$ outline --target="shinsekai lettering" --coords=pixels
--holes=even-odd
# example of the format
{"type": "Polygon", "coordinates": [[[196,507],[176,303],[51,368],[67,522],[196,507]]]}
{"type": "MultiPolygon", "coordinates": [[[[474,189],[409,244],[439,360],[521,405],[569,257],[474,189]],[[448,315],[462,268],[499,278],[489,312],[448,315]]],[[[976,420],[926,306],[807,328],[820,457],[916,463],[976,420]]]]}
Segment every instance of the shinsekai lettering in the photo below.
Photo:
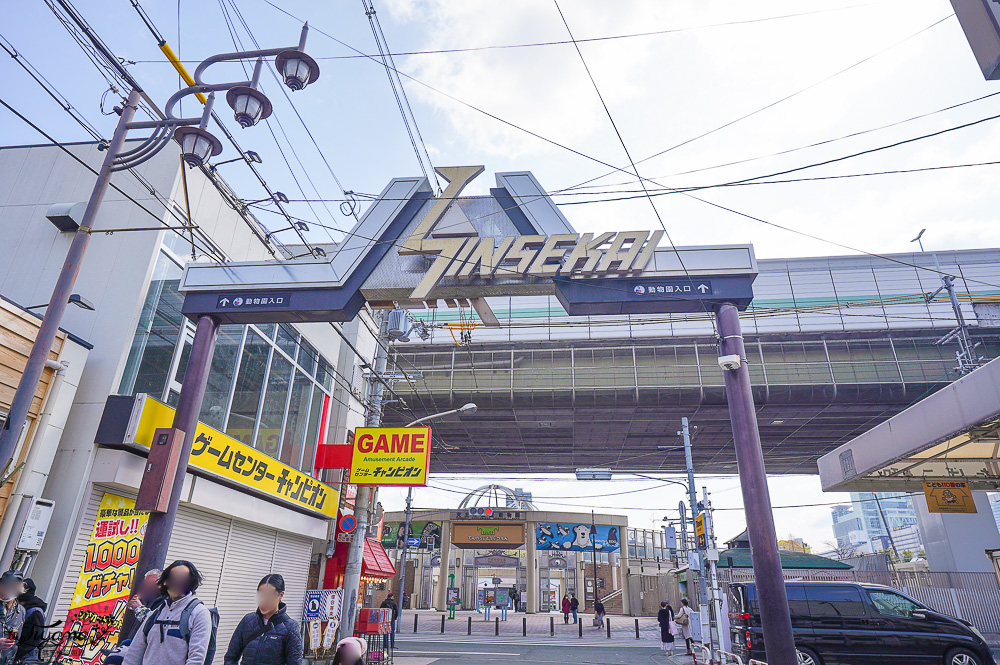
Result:
{"type": "Polygon", "coordinates": [[[640,274],[648,264],[663,234],[661,231],[635,231],[575,234],[529,235],[496,239],[492,237],[454,238],[427,238],[419,241],[419,247],[406,246],[400,250],[400,254],[436,255],[424,278],[411,294],[414,299],[425,298],[442,278],[487,278],[520,275],[543,277],[579,275],[583,276],[640,274]]]}

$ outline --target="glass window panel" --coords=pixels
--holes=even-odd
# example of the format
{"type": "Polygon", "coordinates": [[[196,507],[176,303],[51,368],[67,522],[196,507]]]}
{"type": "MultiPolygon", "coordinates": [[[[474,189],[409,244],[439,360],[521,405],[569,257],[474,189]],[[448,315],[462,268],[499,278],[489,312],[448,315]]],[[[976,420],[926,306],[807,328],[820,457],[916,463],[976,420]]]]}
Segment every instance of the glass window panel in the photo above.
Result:
{"type": "Polygon", "coordinates": [[[266,324],[257,324],[256,326],[264,336],[270,339],[274,339],[275,334],[277,326],[277,324],[273,323],[266,324]]]}
{"type": "Polygon", "coordinates": [[[280,355],[274,353],[267,381],[266,391],[260,413],[260,419],[257,436],[254,447],[273,457],[278,457],[282,423],[292,374],[292,365],[280,355]]]}
{"type": "Polygon", "coordinates": [[[310,344],[303,339],[300,348],[298,362],[307,374],[311,376],[315,376],[317,363],[318,353],[310,344]]]}
{"type": "Polygon", "coordinates": [[[866,611],[858,588],[843,586],[818,586],[806,588],[806,593],[811,616],[864,616],[866,611]]]}
{"type": "Polygon", "coordinates": [[[315,453],[316,447],[319,442],[321,420],[323,415],[324,405],[326,394],[317,387],[313,389],[312,398],[312,403],[310,407],[309,418],[303,450],[301,470],[307,473],[311,473],[315,458],[315,453]]]}
{"type": "Polygon", "coordinates": [[[119,390],[121,394],[147,393],[161,398],[165,388],[178,336],[182,326],[180,307],[183,299],[177,291],[182,269],[160,252],[157,260],[132,344],[119,390]]]}
{"type": "Polygon", "coordinates": [[[279,324],[278,328],[276,341],[279,348],[287,354],[294,360],[296,355],[296,350],[298,346],[297,341],[297,333],[289,326],[285,324],[279,324]]]}
{"type": "Polygon", "coordinates": [[[302,453],[303,441],[305,436],[310,402],[313,385],[312,380],[300,372],[296,371],[285,425],[280,457],[281,461],[294,467],[299,468],[302,453]]]}
{"type": "Polygon", "coordinates": [[[331,367],[324,359],[320,358],[318,363],[318,367],[316,376],[317,380],[323,385],[324,389],[328,391],[332,391],[333,376],[331,367]]]}
{"type": "Polygon", "coordinates": [[[248,445],[252,445],[254,426],[256,421],[261,398],[268,358],[271,348],[268,342],[253,331],[248,331],[242,354],[239,372],[236,380],[231,408],[226,430],[228,435],[248,445]]]}
{"type": "Polygon", "coordinates": [[[183,343],[179,360],[175,376],[175,381],[179,383],[183,383],[192,348],[192,338],[186,338],[183,343]]]}
{"type": "Polygon", "coordinates": [[[174,390],[170,390],[167,398],[166,403],[170,406],[176,408],[179,400],[179,393],[174,390]]]}
{"type": "Polygon", "coordinates": [[[243,335],[244,325],[221,325],[215,348],[199,419],[203,423],[221,431],[224,425],[228,398],[233,381],[243,335]]]}

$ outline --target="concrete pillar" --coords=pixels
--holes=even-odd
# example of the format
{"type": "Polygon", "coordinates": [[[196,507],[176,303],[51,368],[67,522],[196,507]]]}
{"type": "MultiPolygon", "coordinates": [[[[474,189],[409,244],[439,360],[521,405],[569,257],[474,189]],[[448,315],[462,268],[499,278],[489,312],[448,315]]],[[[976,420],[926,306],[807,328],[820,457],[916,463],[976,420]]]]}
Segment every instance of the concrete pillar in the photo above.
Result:
{"type": "Polygon", "coordinates": [[[452,558],[451,545],[451,525],[450,521],[442,521],[441,526],[441,557],[439,571],[439,577],[436,598],[434,606],[438,611],[447,611],[447,589],[449,585],[449,581],[448,576],[450,572],[452,558]]]}
{"type": "Polygon", "coordinates": [[[526,612],[530,614],[537,613],[539,605],[539,556],[536,545],[537,524],[530,521],[527,525],[526,542],[526,595],[525,599],[526,605],[526,612]]]}
{"type": "MultiPolygon", "coordinates": [[[[620,540],[620,548],[618,554],[620,566],[623,615],[628,616],[633,614],[631,607],[631,602],[629,592],[629,567],[628,546],[627,537],[620,540]]],[[[638,607],[636,614],[641,614],[641,602],[638,607]]]]}
{"type": "Polygon", "coordinates": [[[985,553],[986,549],[1000,548],[1000,533],[994,520],[987,493],[982,491],[973,492],[977,514],[959,514],[929,513],[925,498],[914,495],[913,501],[918,523],[918,528],[925,550],[930,572],[995,572],[993,565],[985,553]]]}

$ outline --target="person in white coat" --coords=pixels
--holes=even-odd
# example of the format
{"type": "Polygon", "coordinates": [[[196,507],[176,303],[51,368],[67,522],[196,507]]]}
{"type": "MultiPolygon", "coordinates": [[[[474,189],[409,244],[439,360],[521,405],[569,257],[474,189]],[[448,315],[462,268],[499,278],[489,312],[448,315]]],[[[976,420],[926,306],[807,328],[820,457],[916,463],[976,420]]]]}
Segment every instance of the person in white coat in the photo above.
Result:
{"type": "Polygon", "coordinates": [[[690,607],[688,600],[685,598],[681,600],[681,606],[676,613],[674,621],[678,628],[681,637],[685,640],[686,650],[686,655],[693,655],[693,639],[691,622],[693,616],[693,612],[690,607]]]}

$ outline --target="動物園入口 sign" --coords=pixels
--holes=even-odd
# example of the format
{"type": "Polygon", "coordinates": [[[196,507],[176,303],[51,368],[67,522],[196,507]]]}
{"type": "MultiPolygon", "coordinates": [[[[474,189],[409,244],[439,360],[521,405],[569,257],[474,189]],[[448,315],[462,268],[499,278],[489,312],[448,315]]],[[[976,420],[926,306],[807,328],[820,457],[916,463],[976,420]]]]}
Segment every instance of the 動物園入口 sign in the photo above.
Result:
{"type": "Polygon", "coordinates": [[[508,549],[516,548],[525,544],[525,522],[453,522],[452,527],[451,542],[454,547],[461,549],[470,549],[474,548],[491,549],[495,548],[508,549]]]}
{"type": "Polygon", "coordinates": [[[355,429],[352,457],[348,482],[360,485],[399,486],[423,486],[427,485],[431,446],[431,427],[390,428],[363,427],[355,429]]]}

